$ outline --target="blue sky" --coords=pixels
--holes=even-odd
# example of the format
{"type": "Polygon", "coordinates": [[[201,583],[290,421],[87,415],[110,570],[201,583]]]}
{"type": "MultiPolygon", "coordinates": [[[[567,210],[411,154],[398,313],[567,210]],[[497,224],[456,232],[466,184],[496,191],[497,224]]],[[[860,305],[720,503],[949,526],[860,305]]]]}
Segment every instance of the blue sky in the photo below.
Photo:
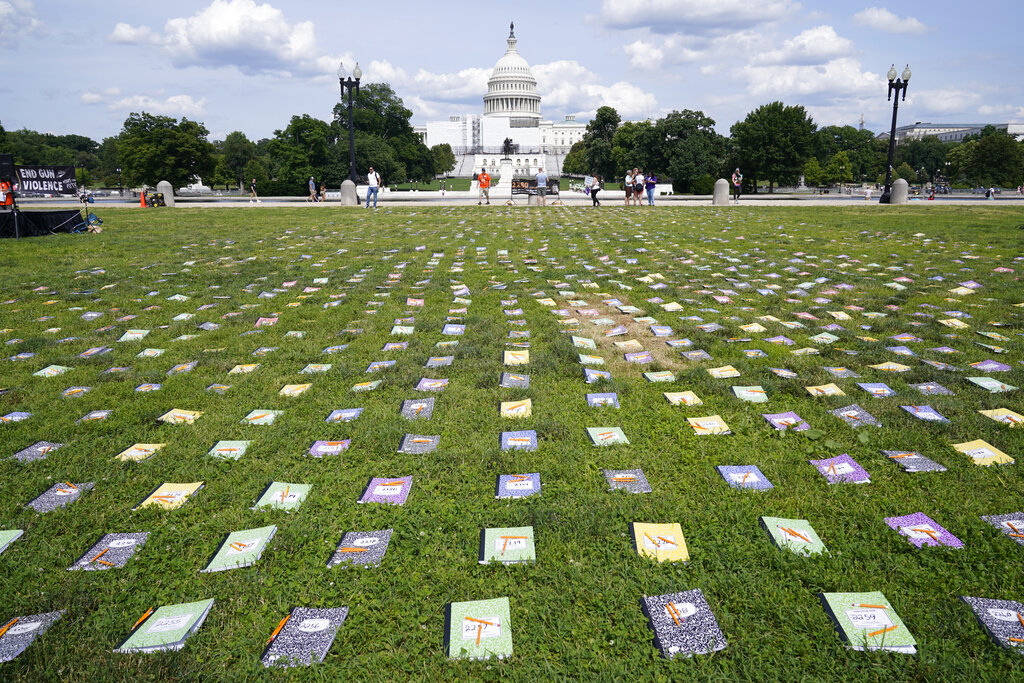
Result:
{"type": "Polygon", "coordinates": [[[0,0],[0,61],[7,66],[0,82],[0,121],[7,130],[25,127],[48,132],[85,134],[98,139],[117,133],[129,112],[144,111],[204,121],[215,140],[236,129],[257,140],[287,125],[290,115],[307,113],[327,120],[338,97],[337,62],[360,63],[366,81],[389,81],[414,114],[414,124],[462,113],[480,113],[489,70],[504,51],[509,22],[515,20],[520,52],[535,69],[544,117],[558,120],[568,113],[587,120],[600,105],[615,106],[625,119],[656,117],[674,109],[700,109],[715,120],[721,133],[757,106],[774,100],[804,105],[818,124],[858,124],[861,114],[872,131],[887,129],[892,108],[885,100],[885,74],[891,63],[910,64],[914,74],[899,122],[1024,122],[1024,84],[1019,33],[1024,15],[1022,0],[996,0],[977,5],[961,2],[897,3],[892,0],[797,2],[793,0],[670,0],[512,3],[315,0],[182,0],[172,3],[140,3],[136,1],[0,0]]]}

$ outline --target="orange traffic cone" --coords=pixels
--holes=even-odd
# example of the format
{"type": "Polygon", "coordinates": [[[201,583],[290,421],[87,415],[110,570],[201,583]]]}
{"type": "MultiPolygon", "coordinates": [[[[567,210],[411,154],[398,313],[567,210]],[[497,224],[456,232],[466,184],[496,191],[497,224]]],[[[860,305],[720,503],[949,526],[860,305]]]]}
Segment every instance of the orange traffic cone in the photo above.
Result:
{"type": "Polygon", "coordinates": [[[141,201],[140,205],[142,208],[146,208],[146,202],[145,193],[144,191],[140,193],[141,199],[141,201]]]}

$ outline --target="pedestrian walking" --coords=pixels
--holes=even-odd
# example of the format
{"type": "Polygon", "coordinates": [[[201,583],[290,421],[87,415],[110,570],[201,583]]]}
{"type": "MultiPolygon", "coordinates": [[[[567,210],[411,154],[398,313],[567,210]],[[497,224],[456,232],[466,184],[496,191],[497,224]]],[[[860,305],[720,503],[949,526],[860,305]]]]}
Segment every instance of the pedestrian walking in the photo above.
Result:
{"type": "Polygon", "coordinates": [[[547,174],[544,172],[543,168],[539,168],[536,176],[538,201],[540,206],[546,206],[546,198],[548,178],[547,174]]]}
{"type": "Polygon", "coordinates": [[[307,201],[317,202],[317,193],[316,184],[313,176],[310,176],[308,183],[309,194],[307,201]]]}
{"type": "Polygon", "coordinates": [[[734,201],[738,203],[740,196],[743,176],[738,166],[734,171],[731,178],[732,182],[734,201]]]}
{"type": "Polygon", "coordinates": [[[373,209],[377,208],[378,193],[381,182],[381,178],[371,165],[368,170],[367,179],[367,190],[365,208],[370,208],[370,197],[373,196],[373,209]]]}
{"type": "Polygon", "coordinates": [[[326,200],[326,186],[324,182],[321,182],[319,189],[319,201],[323,204],[326,200]]]}
{"type": "Polygon", "coordinates": [[[261,203],[258,197],[257,189],[256,184],[256,179],[252,178],[250,185],[250,203],[261,203]]]}
{"type": "Polygon", "coordinates": [[[627,170],[623,184],[625,192],[625,205],[629,207],[632,196],[634,179],[632,170],[627,170]]]}
{"type": "Polygon", "coordinates": [[[602,190],[601,178],[599,175],[595,175],[590,190],[590,196],[592,200],[592,206],[596,207],[601,205],[598,197],[598,193],[602,190]]]}
{"type": "Polygon", "coordinates": [[[491,184],[491,178],[486,171],[486,168],[482,168],[481,172],[478,176],[478,205],[481,205],[481,200],[486,199],[486,204],[489,205],[489,191],[491,184]]]}
{"type": "Polygon", "coordinates": [[[654,196],[656,185],[658,180],[656,175],[652,172],[648,172],[645,182],[645,188],[649,206],[654,206],[654,196]]]}
{"type": "Polygon", "coordinates": [[[633,204],[637,206],[641,205],[644,192],[645,182],[645,177],[643,172],[639,168],[634,168],[633,171],[634,182],[633,189],[633,204]]]}

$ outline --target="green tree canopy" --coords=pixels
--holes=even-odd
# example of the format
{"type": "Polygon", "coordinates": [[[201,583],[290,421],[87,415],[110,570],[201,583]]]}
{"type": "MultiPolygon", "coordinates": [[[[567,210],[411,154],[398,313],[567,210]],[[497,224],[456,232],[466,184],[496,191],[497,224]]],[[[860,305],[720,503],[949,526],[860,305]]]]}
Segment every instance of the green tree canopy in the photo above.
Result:
{"type": "Polygon", "coordinates": [[[832,184],[850,183],[853,179],[852,165],[846,151],[840,151],[833,155],[829,160],[822,173],[822,179],[825,183],[832,184]]]}
{"type": "Polygon", "coordinates": [[[773,191],[775,184],[795,181],[811,152],[816,126],[801,105],[787,106],[777,101],[759,107],[748,114],[745,120],[732,125],[731,133],[737,145],[740,162],[745,174],[756,184],[758,180],[768,180],[769,191],[773,191]]]}
{"type": "Polygon", "coordinates": [[[946,143],[941,141],[935,136],[926,136],[915,139],[906,139],[898,143],[896,147],[895,160],[896,165],[906,161],[912,168],[919,169],[924,168],[928,178],[932,178],[937,171],[944,170],[944,162],[949,150],[958,143],[946,143]]]}
{"type": "Polygon", "coordinates": [[[584,145],[583,159],[588,173],[595,173],[607,180],[618,175],[613,155],[613,140],[621,120],[616,110],[612,107],[602,106],[597,111],[593,120],[588,124],[582,141],[584,145]]]}
{"type": "Polygon", "coordinates": [[[1002,130],[988,135],[983,135],[976,142],[965,169],[965,173],[970,180],[988,186],[1017,187],[1024,176],[1024,146],[1002,130]]]}
{"type": "Polygon", "coordinates": [[[685,110],[672,112],[657,121],[655,125],[655,150],[657,157],[654,163],[654,169],[672,178],[674,192],[694,191],[694,182],[706,175],[717,174],[722,168],[725,151],[724,139],[714,130],[715,121],[700,111],[685,110]]]}
{"type": "Polygon", "coordinates": [[[432,157],[434,166],[433,171],[435,175],[445,175],[455,168],[456,159],[450,144],[444,142],[443,144],[435,145],[430,148],[430,152],[432,157]]]}
{"type": "Polygon", "coordinates": [[[153,185],[162,180],[167,180],[176,189],[184,186],[196,179],[212,174],[215,168],[214,147],[207,139],[208,132],[203,124],[184,118],[179,121],[171,117],[132,112],[124,123],[119,137],[118,152],[126,185],[144,184],[153,185]]]}
{"type": "Polygon", "coordinates": [[[809,187],[815,187],[821,184],[824,176],[824,172],[816,156],[811,156],[805,164],[802,172],[804,176],[805,182],[809,187]]]}
{"type": "Polygon", "coordinates": [[[257,156],[257,149],[255,144],[251,141],[241,131],[235,131],[228,134],[219,145],[219,151],[223,154],[225,166],[236,183],[244,184],[245,180],[244,170],[247,164],[257,156]]]}

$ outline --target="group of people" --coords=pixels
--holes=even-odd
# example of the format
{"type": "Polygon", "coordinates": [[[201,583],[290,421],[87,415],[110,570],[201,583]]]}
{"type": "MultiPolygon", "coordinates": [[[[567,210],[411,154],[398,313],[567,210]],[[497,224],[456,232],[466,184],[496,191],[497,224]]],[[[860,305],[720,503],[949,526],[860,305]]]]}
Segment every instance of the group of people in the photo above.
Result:
{"type": "MultiPolygon", "coordinates": [[[[373,208],[377,207],[378,194],[381,183],[381,178],[371,165],[368,170],[367,179],[367,188],[365,209],[370,207],[371,196],[373,201],[373,208]]],[[[308,183],[309,194],[307,198],[307,202],[326,202],[326,185],[323,181],[317,186],[314,176],[310,176],[308,183]]],[[[262,203],[258,196],[256,179],[253,178],[250,183],[250,203],[262,203]]]]}
{"type": "Polygon", "coordinates": [[[654,194],[658,178],[653,172],[646,174],[637,168],[634,168],[626,173],[623,184],[625,192],[625,205],[629,206],[632,200],[632,205],[641,205],[643,197],[646,194],[648,205],[653,207],[654,203],[654,194]]]}

